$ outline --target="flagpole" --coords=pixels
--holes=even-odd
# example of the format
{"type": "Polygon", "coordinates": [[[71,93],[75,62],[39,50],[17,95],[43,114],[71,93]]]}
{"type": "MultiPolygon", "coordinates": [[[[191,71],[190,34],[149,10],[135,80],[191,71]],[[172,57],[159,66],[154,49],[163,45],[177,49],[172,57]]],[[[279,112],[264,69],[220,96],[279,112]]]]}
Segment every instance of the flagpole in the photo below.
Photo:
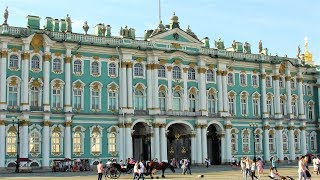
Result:
{"type": "Polygon", "coordinates": [[[159,10],[159,24],[161,21],[161,4],[160,0],[157,2],[159,2],[158,6],[159,10]]]}

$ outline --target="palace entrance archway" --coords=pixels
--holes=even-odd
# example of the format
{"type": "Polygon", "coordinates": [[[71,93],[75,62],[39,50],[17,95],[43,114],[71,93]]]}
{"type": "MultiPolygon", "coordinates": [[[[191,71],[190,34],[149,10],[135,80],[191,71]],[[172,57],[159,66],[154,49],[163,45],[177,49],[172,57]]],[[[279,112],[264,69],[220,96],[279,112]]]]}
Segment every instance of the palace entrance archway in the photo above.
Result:
{"type": "Polygon", "coordinates": [[[186,158],[192,159],[191,158],[191,129],[188,125],[180,123],[175,123],[177,124],[173,124],[168,127],[167,141],[167,145],[168,159],[169,160],[173,158],[180,160],[186,158]]]}
{"type": "Polygon", "coordinates": [[[149,127],[147,123],[142,122],[138,122],[138,123],[134,125],[133,130],[134,130],[132,134],[133,152],[133,158],[136,160],[150,160],[151,158],[151,127],[149,127]]]}
{"type": "Polygon", "coordinates": [[[221,164],[221,142],[220,137],[218,133],[218,131],[215,125],[213,124],[212,124],[208,127],[207,132],[207,147],[208,157],[211,161],[212,164],[221,164]]]}

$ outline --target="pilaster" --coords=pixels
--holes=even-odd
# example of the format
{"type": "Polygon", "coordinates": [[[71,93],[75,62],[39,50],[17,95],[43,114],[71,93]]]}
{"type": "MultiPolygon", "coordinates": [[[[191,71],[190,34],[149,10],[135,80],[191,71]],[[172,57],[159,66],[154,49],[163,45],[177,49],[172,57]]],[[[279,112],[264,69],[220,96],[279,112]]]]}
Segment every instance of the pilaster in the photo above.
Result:
{"type": "Polygon", "coordinates": [[[167,142],[166,129],[165,131],[166,127],[166,124],[162,124],[160,128],[160,136],[161,152],[160,150],[161,154],[161,160],[163,161],[167,161],[168,163],[167,148],[167,142]]]}
{"type": "Polygon", "coordinates": [[[222,72],[223,71],[219,70],[217,72],[217,77],[218,93],[218,112],[220,115],[220,117],[223,112],[223,95],[222,90],[223,92],[222,85],[222,72]]]}
{"type": "Polygon", "coordinates": [[[276,131],[276,138],[277,136],[276,140],[277,146],[276,148],[277,152],[277,156],[279,160],[284,160],[283,147],[283,140],[282,136],[284,127],[283,126],[281,121],[277,122],[277,123],[275,127],[276,131]]]}
{"type": "Polygon", "coordinates": [[[273,79],[274,95],[274,100],[275,114],[275,118],[278,119],[282,118],[282,114],[280,106],[280,95],[279,78],[280,78],[279,73],[279,65],[275,65],[274,69],[273,70],[273,74],[274,74],[272,78],[273,79]]]}
{"type": "Polygon", "coordinates": [[[263,145],[264,149],[263,147],[264,159],[265,161],[269,161],[270,157],[269,139],[269,130],[270,128],[269,121],[265,119],[264,121],[263,132],[263,145]]]}
{"type": "Polygon", "coordinates": [[[188,111],[188,88],[187,84],[188,78],[188,68],[186,67],[184,68],[183,69],[182,77],[183,85],[183,109],[184,111],[188,111]]]}
{"type": "Polygon", "coordinates": [[[301,121],[299,129],[300,129],[301,133],[300,137],[301,143],[301,154],[305,155],[306,153],[307,155],[307,149],[306,144],[307,146],[306,139],[306,121],[301,121]]]}
{"type": "Polygon", "coordinates": [[[20,129],[21,127],[20,134],[20,158],[28,158],[29,151],[28,140],[29,134],[28,130],[29,120],[29,114],[23,114],[20,119],[20,129]]]}
{"type": "Polygon", "coordinates": [[[64,97],[65,97],[64,107],[64,111],[67,112],[72,112],[71,99],[71,64],[72,56],[71,51],[76,45],[72,43],[64,43],[64,45],[66,49],[65,66],[65,93],[64,97]]]}
{"type": "Polygon", "coordinates": [[[294,138],[294,130],[295,128],[293,120],[292,122],[291,120],[288,124],[288,128],[287,126],[288,132],[288,144],[289,156],[289,160],[294,161],[296,156],[295,153],[294,138]]]}
{"type": "Polygon", "coordinates": [[[168,101],[167,106],[169,112],[171,110],[172,112],[172,68],[171,66],[167,66],[167,72],[166,76],[167,74],[168,90],[168,94],[167,103],[168,101]]]}
{"type": "Polygon", "coordinates": [[[267,104],[266,89],[266,76],[265,69],[263,66],[261,69],[261,92],[262,100],[261,98],[262,104],[262,116],[263,118],[267,118],[269,117],[269,113],[267,111],[267,104]]]}
{"type": "Polygon", "coordinates": [[[22,39],[23,43],[24,43],[23,48],[22,60],[21,65],[21,78],[22,82],[21,87],[21,110],[26,110],[26,111],[30,110],[29,101],[29,83],[29,69],[30,53],[29,51],[31,39],[29,38],[25,38],[27,39],[22,39]]]}
{"type": "Polygon", "coordinates": [[[7,69],[7,63],[8,53],[7,48],[8,42],[12,39],[10,38],[6,38],[2,37],[0,40],[1,49],[0,56],[1,54],[0,65],[0,109],[3,110],[7,109],[7,105],[6,94],[7,94],[6,90],[7,86],[6,87],[7,69]]]}
{"type": "Polygon", "coordinates": [[[198,164],[202,164],[203,160],[202,162],[202,138],[201,129],[202,125],[201,124],[197,124],[195,128],[196,128],[196,144],[197,142],[196,148],[197,156],[196,163],[198,164]]]}
{"type": "Polygon", "coordinates": [[[231,133],[232,125],[230,120],[226,120],[224,125],[225,131],[225,149],[226,155],[225,153],[226,161],[226,162],[230,162],[231,160],[232,154],[230,146],[231,148],[231,133]]]}
{"type": "Polygon", "coordinates": [[[64,142],[64,152],[65,154],[64,153],[65,158],[67,158],[71,159],[71,131],[72,119],[72,115],[70,114],[66,114],[65,119],[65,132],[64,139],[65,137],[64,142]]]}
{"type": "Polygon", "coordinates": [[[134,109],[133,106],[133,91],[132,87],[133,89],[132,79],[133,75],[132,71],[133,65],[131,61],[127,62],[127,103],[128,111],[127,113],[133,114],[134,109]]]}
{"type": "Polygon", "coordinates": [[[298,95],[298,106],[299,118],[300,120],[304,120],[306,119],[305,110],[303,97],[304,98],[302,86],[303,80],[302,73],[302,69],[299,67],[298,73],[296,81],[297,81],[298,95]]]}
{"type": "Polygon", "coordinates": [[[43,121],[42,138],[42,158],[43,158],[42,162],[42,166],[46,168],[49,168],[50,164],[49,163],[50,142],[49,127],[51,122],[50,121],[50,114],[44,114],[43,117],[43,121]]]}
{"type": "Polygon", "coordinates": [[[5,147],[5,143],[6,145],[5,140],[6,135],[5,124],[6,124],[4,119],[7,117],[3,114],[1,114],[0,117],[0,145],[1,143],[0,150],[0,168],[6,167],[5,166],[5,153],[6,155],[5,147]]]}

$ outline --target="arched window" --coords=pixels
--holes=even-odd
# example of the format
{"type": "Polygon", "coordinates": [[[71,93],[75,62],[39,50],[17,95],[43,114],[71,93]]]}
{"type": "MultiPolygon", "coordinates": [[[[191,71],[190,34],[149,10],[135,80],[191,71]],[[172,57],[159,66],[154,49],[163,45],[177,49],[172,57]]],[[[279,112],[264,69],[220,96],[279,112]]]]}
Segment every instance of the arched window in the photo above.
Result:
{"type": "Polygon", "coordinates": [[[282,135],[283,141],[283,151],[286,152],[288,151],[288,138],[286,134],[284,134],[282,135]]]}
{"type": "Polygon", "coordinates": [[[228,73],[228,83],[229,85],[233,85],[234,84],[234,80],[233,73],[228,73]]]}
{"type": "Polygon", "coordinates": [[[11,86],[9,83],[8,92],[8,106],[18,106],[18,87],[16,86],[11,86]]]}
{"type": "Polygon", "coordinates": [[[173,79],[181,79],[181,71],[179,67],[178,66],[174,66],[172,71],[173,75],[173,79]]]}
{"type": "Polygon", "coordinates": [[[110,89],[108,93],[109,99],[109,110],[114,111],[117,109],[117,101],[116,103],[117,97],[116,99],[117,94],[116,91],[112,91],[110,89]]]}
{"type": "Polygon", "coordinates": [[[207,76],[207,81],[214,82],[215,77],[214,76],[214,71],[210,69],[209,69],[206,74],[207,76]]]}
{"type": "Polygon", "coordinates": [[[93,133],[92,131],[91,140],[91,152],[95,154],[97,154],[101,153],[101,136],[100,132],[94,131],[93,133]]]}
{"type": "Polygon", "coordinates": [[[134,107],[135,105],[135,110],[144,110],[144,95],[142,91],[143,90],[136,90],[135,93],[135,100],[134,107]]]}
{"type": "Polygon", "coordinates": [[[75,60],[74,62],[74,66],[73,70],[74,68],[74,73],[81,73],[82,71],[82,62],[79,60],[75,60]]]}
{"type": "Polygon", "coordinates": [[[52,92],[53,92],[52,95],[52,108],[60,108],[62,106],[61,101],[61,89],[53,89],[52,92]]]}
{"type": "Polygon", "coordinates": [[[39,87],[33,87],[35,86],[31,87],[31,91],[30,94],[31,92],[30,96],[31,94],[30,99],[31,107],[39,107],[40,103],[39,105],[39,87]]]}
{"type": "Polygon", "coordinates": [[[308,105],[308,119],[310,120],[314,120],[314,103],[313,102],[309,102],[308,105]]]}
{"type": "Polygon", "coordinates": [[[233,115],[231,116],[235,115],[236,111],[235,112],[236,108],[235,110],[236,104],[235,106],[236,100],[235,102],[235,97],[234,93],[230,92],[232,93],[229,93],[228,97],[229,105],[229,111],[230,115],[233,115]]]}
{"type": "Polygon", "coordinates": [[[53,71],[56,72],[61,72],[62,71],[62,67],[61,60],[59,59],[54,59],[53,62],[53,71]]]}
{"type": "Polygon", "coordinates": [[[312,133],[311,131],[310,138],[310,147],[311,151],[316,151],[317,149],[317,133],[313,131],[312,133]]]}
{"type": "Polygon", "coordinates": [[[99,75],[99,63],[95,61],[91,63],[91,71],[92,75],[99,75]]]}
{"type": "Polygon", "coordinates": [[[181,109],[181,97],[180,92],[176,92],[178,91],[174,92],[173,99],[173,110],[176,111],[180,111],[181,109]]]}
{"type": "Polygon", "coordinates": [[[10,57],[9,64],[9,68],[14,69],[18,69],[19,67],[19,57],[16,55],[11,55],[10,57]]]}
{"type": "Polygon", "coordinates": [[[242,151],[245,152],[249,152],[250,150],[250,135],[248,131],[249,130],[244,130],[242,134],[242,151]]]}
{"type": "Polygon", "coordinates": [[[273,115],[273,96],[270,94],[268,94],[267,101],[267,112],[269,115],[273,115]]]}
{"type": "Polygon", "coordinates": [[[214,95],[215,94],[209,94],[208,97],[208,112],[211,113],[216,113],[216,99],[214,95]]]}
{"type": "Polygon", "coordinates": [[[73,136],[73,153],[77,154],[81,154],[83,152],[82,143],[83,143],[82,140],[82,133],[80,131],[76,131],[73,136]]]}
{"type": "Polygon", "coordinates": [[[115,63],[110,63],[109,66],[109,76],[116,76],[116,67],[115,63]]]}
{"type": "Polygon", "coordinates": [[[269,148],[270,152],[275,152],[275,143],[273,131],[269,133],[269,148]]]}
{"type": "Polygon", "coordinates": [[[40,60],[38,56],[34,55],[33,57],[32,55],[31,64],[31,69],[40,69],[40,60]]]}
{"type": "Polygon", "coordinates": [[[294,145],[296,153],[298,151],[300,151],[300,136],[298,131],[295,131],[294,134],[294,145]]]}
{"type": "Polygon", "coordinates": [[[134,75],[137,76],[143,76],[144,75],[143,70],[143,65],[140,63],[136,63],[134,66],[134,75]]]}
{"type": "Polygon", "coordinates": [[[247,85],[246,74],[240,74],[240,85],[245,86],[247,85]]]}
{"type": "Polygon", "coordinates": [[[196,99],[194,94],[189,94],[189,112],[195,112],[196,110],[196,99]]]}
{"type": "Polygon", "coordinates": [[[261,134],[259,133],[255,133],[255,151],[257,152],[261,152],[262,150],[262,149],[261,134]]]}
{"type": "Polygon", "coordinates": [[[258,86],[258,80],[257,75],[252,75],[252,86],[258,86]]]}
{"type": "Polygon", "coordinates": [[[246,93],[242,93],[241,96],[241,113],[244,117],[245,116],[248,114],[248,98],[246,93]]]}
{"type": "Polygon", "coordinates": [[[82,109],[82,94],[83,90],[79,88],[77,89],[73,89],[73,108],[76,109],[82,109]]]}
{"type": "Polygon", "coordinates": [[[92,98],[91,105],[91,109],[95,110],[99,110],[100,108],[99,109],[100,101],[100,93],[101,92],[92,90],[91,95],[91,100],[92,98]]]}
{"type": "Polygon", "coordinates": [[[238,136],[237,131],[236,129],[232,129],[231,132],[231,149],[233,154],[237,152],[238,150],[238,136]]]}
{"type": "Polygon", "coordinates": [[[158,77],[165,78],[166,76],[165,66],[161,65],[159,65],[158,70],[158,77]]]}
{"type": "Polygon", "coordinates": [[[36,154],[40,153],[40,137],[39,132],[33,132],[30,134],[29,141],[29,152],[32,154],[36,154]]]}
{"type": "Polygon", "coordinates": [[[51,142],[51,152],[54,154],[60,154],[61,152],[61,133],[59,132],[54,132],[52,133],[51,142]]]}
{"type": "Polygon", "coordinates": [[[14,126],[12,126],[8,131],[6,145],[7,153],[11,154],[12,155],[16,153],[17,151],[17,134],[16,130],[14,126]]]}
{"type": "Polygon", "coordinates": [[[252,108],[253,106],[253,115],[255,116],[259,116],[260,114],[260,98],[259,94],[255,93],[254,93],[252,97],[252,101],[253,105],[252,108]]]}
{"type": "Polygon", "coordinates": [[[195,80],[195,70],[193,68],[189,68],[188,71],[188,80],[195,80]]]}
{"type": "Polygon", "coordinates": [[[161,111],[165,111],[166,109],[166,97],[164,92],[159,92],[159,107],[161,111]]]}
{"type": "Polygon", "coordinates": [[[116,151],[116,135],[115,133],[111,133],[109,134],[108,143],[108,147],[109,153],[115,153],[116,151]]]}

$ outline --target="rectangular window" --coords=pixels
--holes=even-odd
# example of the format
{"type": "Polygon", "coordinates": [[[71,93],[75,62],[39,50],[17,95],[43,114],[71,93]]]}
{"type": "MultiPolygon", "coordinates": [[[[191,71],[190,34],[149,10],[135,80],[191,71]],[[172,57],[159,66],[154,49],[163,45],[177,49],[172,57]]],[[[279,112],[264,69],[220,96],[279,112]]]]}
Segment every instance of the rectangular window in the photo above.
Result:
{"type": "Polygon", "coordinates": [[[235,109],[234,102],[234,98],[229,97],[229,112],[231,115],[235,115],[235,109]]]}
{"type": "Polygon", "coordinates": [[[73,108],[76,109],[81,109],[82,107],[82,100],[81,102],[82,98],[82,90],[78,89],[74,89],[76,90],[73,90],[73,97],[74,95],[73,100],[73,108]]]}
{"type": "Polygon", "coordinates": [[[109,92],[109,110],[116,110],[117,109],[116,106],[116,93],[114,92],[109,92]]]}
{"type": "Polygon", "coordinates": [[[18,101],[17,103],[18,97],[18,89],[17,87],[9,86],[9,91],[8,102],[8,106],[18,106],[18,101]]]}
{"type": "Polygon", "coordinates": [[[241,101],[241,111],[242,115],[247,115],[247,99],[242,98],[241,101]]]}
{"type": "Polygon", "coordinates": [[[259,100],[257,99],[253,99],[253,110],[254,116],[258,116],[260,114],[259,111],[259,100]]]}
{"type": "Polygon", "coordinates": [[[91,106],[91,109],[98,110],[99,108],[99,92],[97,91],[92,91],[92,97],[91,97],[92,99],[91,104],[92,102],[91,106]]]}
{"type": "Polygon", "coordinates": [[[60,108],[61,106],[61,90],[59,89],[53,89],[52,103],[52,107],[55,108],[60,108]]]}

